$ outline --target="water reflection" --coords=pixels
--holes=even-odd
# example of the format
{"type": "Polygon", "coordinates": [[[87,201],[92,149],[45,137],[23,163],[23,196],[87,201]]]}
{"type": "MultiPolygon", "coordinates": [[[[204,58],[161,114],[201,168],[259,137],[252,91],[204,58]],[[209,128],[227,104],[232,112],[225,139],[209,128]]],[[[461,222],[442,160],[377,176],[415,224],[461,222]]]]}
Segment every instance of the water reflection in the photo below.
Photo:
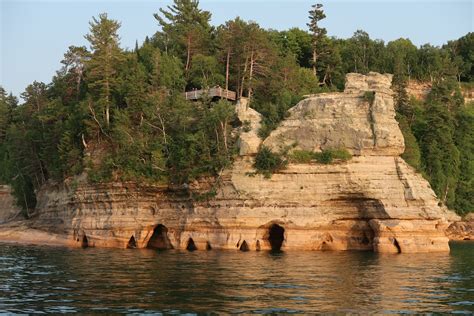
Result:
{"type": "Polygon", "coordinates": [[[89,312],[100,311],[133,313],[154,312],[207,312],[211,311],[241,313],[300,312],[330,311],[367,313],[372,312],[474,312],[473,265],[474,244],[462,243],[455,245],[451,254],[383,255],[366,252],[278,252],[203,251],[189,252],[148,250],[72,249],[0,245],[0,311],[28,313],[39,312],[89,312]]]}

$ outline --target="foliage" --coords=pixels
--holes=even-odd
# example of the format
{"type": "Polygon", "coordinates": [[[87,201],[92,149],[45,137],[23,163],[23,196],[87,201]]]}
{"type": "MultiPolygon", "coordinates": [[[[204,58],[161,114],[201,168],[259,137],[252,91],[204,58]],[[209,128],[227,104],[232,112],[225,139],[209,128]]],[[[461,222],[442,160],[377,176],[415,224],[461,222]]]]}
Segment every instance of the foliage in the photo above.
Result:
{"type": "Polygon", "coordinates": [[[290,161],[297,163],[309,163],[313,161],[323,164],[330,164],[334,162],[334,160],[341,161],[346,161],[351,159],[352,155],[345,149],[325,149],[320,152],[316,152],[303,150],[294,150],[290,155],[290,161]]]}
{"type": "MultiPolygon", "coordinates": [[[[200,8],[197,0],[174,0],[173,4],[154,15],[158,23],[157,32],[131,51],[122,49],[119,38],[120,22],[111,19],[104,13],[92,19],[86,37],[90,46],[70,46],[61,61],[62,66],[49,83],[33,82],[21,95],[23,103],[0,87],[0,182],[12,185],[17,202],[26,210],[35,208],[35,191],[48,181],[61,181],[86,171],[91,182],[122,180],[183,184],[203,176],[215,176],[232,163],[236,150],[231,128],[234,124],[234,105],[222,100],[204,99],[193,103],[182,98],[184,90],[221,85],[249,99],[249,105],[262,114],[262,126],[258,134],[265,139],[288,114],[288,110],[302,99],[304,95],[344,89],[345,74],[349,72],[365,73],[373,71],[394,73],[393,84],[396,100],[397,117],[405,140],[404,159],[424,174],[441,200],[463,214],[473,210],[473,132],[472,105],[465,105],[459,87],[472,88],[474,59],[472,52],[473,32],[439,47],[427,44],[417,48],[409,39],[398,39],[387,43],[370,38],[368,33],[358,29],[348,40],[328,37],[320,22],[326,17],[321,5],[311,7],[308,31],[296,28],[281,31],[264,29],[258,23],[236,18],[216,27],[210,25],[211,13],[200,8]],[[434,86],[426,102],[410,100],[406,90],[410,80],[429,81],[434,86]]],[[[327,163],[351,158],[346,152],[327,150],[320,153],[294,152],[288,157],[294,161],[327,163]]],[[[285,155],[262,148],[258,156],[258,170],[268,175],[286,165],[285,155]]],[[[367,102],[373,102],[373,92],[365,95],[367,102]]],[[[243,130],[250,129],[244,122],[243,130]]]]}
{"type": "Polygon", "coordinates": [[[373,103],[375,99],[375,92],[373,91],[365,91],[363,95],[363,99],[370,104],[374,104],[373,103]]]}
{"type": "Polygon", "coordinates": [[[414,135],[408,124],[407,119],[403,116],[399,114],[397,117],[398,122],[404,138],[405,144],[405,148],[404,152],[401,156],[407,163],[417,170],[421,172],[421,154],[417,139],[414,135]]]}
{"type": "Polygon", "coordinates": [[[456,116],[456,127],[454,136],[455,144],[460,150],[460,155],[459,178],[456,189],[454,207],[460,214],[465,214],[474,210],[474,127],[474,104],[469,105],[460,109],[456,116]]]}
{"type": "Polygon", "coordinates": [[[325,36],[327,32],[325,28],[320,27],[319,22],[327,17],[322,9],[323,5],[318,3],[312,6],[312,8],[309,12],[309,17],[310,21],[307,25],[311,33],[312,39],[312,64],[314,76],[317,77],[317,62],[318,56],[323,54],[322,50],[325,36]]]}
{"type": "Polygon", "coordinates": [[[268,147],[262,146],[259,150],[255,158],[254,168],[256,169],[257,173],[263,174],[266,178],[270,178],[272,174],[281,170],[285,168],[288,163],[288,161],[284,158],[282,154],[272,152],[268,147]]]}
{"type": "Polygon", "coordinates": [[[315,160],[315,153],[311,151],[303,150],[295,150],[292,152],[291,153],[289,158],[291,162],[298,163],[309,163],[314,160],[315,160]]]}

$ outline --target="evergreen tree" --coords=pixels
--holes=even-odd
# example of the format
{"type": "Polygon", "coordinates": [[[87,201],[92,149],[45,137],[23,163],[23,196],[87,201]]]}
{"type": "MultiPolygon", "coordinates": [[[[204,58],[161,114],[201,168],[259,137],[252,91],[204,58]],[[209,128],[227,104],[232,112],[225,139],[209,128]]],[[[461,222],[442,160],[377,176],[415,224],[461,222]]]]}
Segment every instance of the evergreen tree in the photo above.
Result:
{"type": "Polygon", "coordinates": [[[193,64],[190,70],[190,82],[194,87],[199,88],[207,88],[219,85],[223,85],[225,80],[222,74],[221,67],[217,60],[214,56],[205,56],[198,53],[194,58],[193,64]]]}
{"type": "Polygon", "coordinates": [[[444,104],[432,100],[426,111],[426,128],[423,134],[421,143],[423,168],[429,178],[432,187],[439,199],[445,203],[449,208],[454,206],[457,181],[459,175],[460,153],[454,142],[454,135],[455,127],[453,117],[444,104]]]}
{"type": "Polygon", "coordinates": [[[195,0],[174,0],[174,4],[168,7],[168,11],[160,8],[161,15],[155,12],[154,16],[162,28],[162,37],[165,44],[165,51],[168,52],[169,45],[173,45],[172,49],[178,53],[185,52],[184,61],[186,73],[190,69],[192,58],[195,53],[206,53],[210,44],[210,36],[211,28],[209,22],[211,18],[211,12],[204,11],[199,8],[199,1],[195,0]]]}
{"type": "Polygon", "coordinates": [[[60,62],[64,65],[62,71],[64,75],[70,74],[75,85],[76,94],[78,98],[80,91],[82,80],[83,82],[86,63],[88,62],[90,54],[84,46],[78,47],[74,46],[70,46],[68,50],[64,55],[64,59],[60,62]]]}
{"type": "Polygon", "coordinates": [[[112,95],[117,86],[117,69],[123,58],[122,52],[119,46],[119,36],[117,32],[121,25],[119,22],[109,19],[106,13],[101,13],[98,18],[94,17],[90,24],[90,33],[84,37],[89,41],[92,52],[91,57],[87,64],[88,72],[88,83],[91,90],[95,92],[95,98],[103,116],[107,128],[110,124],[110,110],[113,104],[112,95]]]}
{"type": "Polygon", "coordinates": [[[472,105],[461,108],[457,114],[456,119],[455,141],[456,145],[460,152],[460,165],[459,180],[456,189],[456,198],[454,206],[458,213],[463,214],[474,211],[474,109],[472,105]]]}
{"type": "Polygon", "coordinates": [[[321,54],[321,50],[323,39],[326,35],[327,32],[325,28],[320,27],[319,22],[327,17],[322,9],[323,5],[321,4],[315,4],[309,12],[309,16],[310,22],[306,24],[309,28],[312,36],[312,63],[313,73],[316,78],[317,76],[317,65],[318,55],[321,54]]]}

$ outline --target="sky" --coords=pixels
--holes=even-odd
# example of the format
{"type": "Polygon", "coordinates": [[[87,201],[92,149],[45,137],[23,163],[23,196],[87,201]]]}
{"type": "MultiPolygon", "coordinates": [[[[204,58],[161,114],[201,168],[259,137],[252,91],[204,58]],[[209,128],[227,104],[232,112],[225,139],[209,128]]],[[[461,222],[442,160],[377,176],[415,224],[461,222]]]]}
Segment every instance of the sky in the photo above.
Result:
{"type": "MultiPolygon", "coordinates": [[[[0,86],[18,96],[34,80],[49,83],[52,77],[61,66],[60,61],[70,45],[81,46],[89,46],[83,36],[88,33],[89,21],[100,13],[107,12],[110,18],[121,21],[122,25],[120,32],[122,48],[133,48],[137,40],[140,44],[147,36],[152,36],[159,28],[152,14],[172,3],[172,1],[152,0],[15,0],[0,0],[0,86]]],[[[358,28],[368,32],[371,38],[384,40],[386,42],[400,38],[408,38],[417,46],[427,43],[438,46],[450,40],[456,39],[474,30],[474,0],[423,0],[413,1],[373,0],[367,1],[345,0],[322,1],[327,18],[320,24],[328,29],[328,35],[340,38],[349,38],[358,28]]],[[[200,0],[200,6],[212,13],[212,25],[218,25],[238,16],[246,20],[257,21],[262,27],[282,30],[294,27],[306,29],[308,10],[317,1],[291,0],[200,0]]]]}

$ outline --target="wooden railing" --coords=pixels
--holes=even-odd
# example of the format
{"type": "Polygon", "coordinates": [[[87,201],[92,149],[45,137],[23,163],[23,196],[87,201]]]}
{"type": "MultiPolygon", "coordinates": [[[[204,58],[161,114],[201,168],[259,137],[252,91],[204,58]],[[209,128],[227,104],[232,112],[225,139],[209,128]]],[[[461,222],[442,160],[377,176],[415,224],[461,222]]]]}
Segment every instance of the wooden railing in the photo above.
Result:
{"type": "Polygon", "coordinates": [[[213,88],[197,90],[185,92],[185,98],[188,100],[195,100],[200,99],[203,95],[207,94],[206,95],[211,98],[215,97],[219,97],[234,101],[236,100],[236,92],[224,89],[220,87],[213,87],[213,88]]]}

